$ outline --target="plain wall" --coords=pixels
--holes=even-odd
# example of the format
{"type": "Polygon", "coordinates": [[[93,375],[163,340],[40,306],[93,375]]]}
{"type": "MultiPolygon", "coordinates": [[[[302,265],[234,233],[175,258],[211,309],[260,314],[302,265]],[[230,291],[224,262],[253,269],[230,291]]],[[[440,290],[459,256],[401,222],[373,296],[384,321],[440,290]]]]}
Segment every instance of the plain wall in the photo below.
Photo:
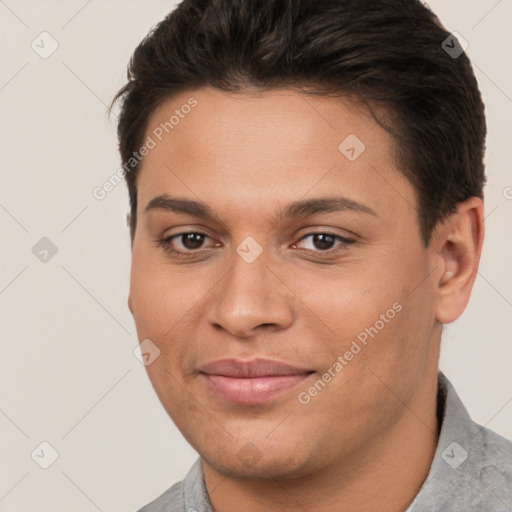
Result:
{"type": "MultiPolygon", "coordinates": [[[[161,0],[141,1],[62,1],[8,0],[0,3],[2,62],[0,69],[0,119],[2,148],[0,202],[1,250],[0,299],[1,316],[0,399],[0,510],[7,512],[55,512],[132,511],[150,501],[183,476],[197,456],[165,414],[147,378],[144,367],[131,353],[137,344],[135,328],[126,304],[129,285],[130,247],[126,218],[128,203],[125,185],[119,185],[102,200],[94,199],[92,191],[120,167],[114,124],[106,119],[106,106],[125,79],[126,64],[133,50],[150,28],[167,14],[174,3],[161,0]],[[52,456],[41,442],[49,442],[60,456],[48,469],[41,469],[31,457],[32,450],[52,456]],[[40,51],[52,49],[50,38],[41,43],[40,33],[47,30],[60,46],[45,60],[30,47],[34,39],[40,51]],[[35,252],[50,251],[44,263],[31,250],[39,242],[35,252]],[[40,238],[49,238],[58,251],[51,257],[52,247],[40,238]]],[[[445,329],[441,366],[455,386],[475,420],[512,439],[512,343],[512,243],[511,238],[512,200],[512,71],[512,1],[431,0],[430,5],[449,30],[458,32],[469,44],[467,52],[472,61],[487,108],[488,124],[486,209],[486,239],[481,266],[470,304],[462,318],[445,329]]]]}

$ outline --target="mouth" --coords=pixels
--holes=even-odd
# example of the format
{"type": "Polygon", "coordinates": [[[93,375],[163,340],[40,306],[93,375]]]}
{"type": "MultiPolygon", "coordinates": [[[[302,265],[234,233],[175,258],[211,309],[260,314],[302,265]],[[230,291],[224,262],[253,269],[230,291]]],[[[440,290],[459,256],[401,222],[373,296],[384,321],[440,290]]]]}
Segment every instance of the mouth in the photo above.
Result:
{"type": "Polygon", "coordinates": [[[240,404],[256,404],[265,402],[299,385],[314,372],[307,369],[295,367],[284,363],[266,359],[255,359],[248,361],[233,359],[222,359],[207,364],[199,370],[199,375],[210,389],[221,399],[240,404]]]}

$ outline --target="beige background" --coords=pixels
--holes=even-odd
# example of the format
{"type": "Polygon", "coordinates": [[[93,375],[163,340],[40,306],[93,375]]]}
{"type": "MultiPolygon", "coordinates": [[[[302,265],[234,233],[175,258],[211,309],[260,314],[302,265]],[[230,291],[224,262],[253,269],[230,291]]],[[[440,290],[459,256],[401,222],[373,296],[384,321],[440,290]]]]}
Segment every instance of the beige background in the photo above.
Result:
{"type": "MultiPolygon", "coordinates": [[[[126,304],[130,260],[129,237],[125,222],[127,195],[123,184],[98,202],[91,193],[119,167],[114,125],[105,118],[106,105],[124,81],[126,64],[134,48],[148,30],[168,12],[174,3],[165,1],[77,0],[70,1],[0,0],[2,63],[0,70],[0,104],[2,151],[0,201],[1,250],[0,299],[1,316],[0,399],[0,510],[7,512],[116,512],[136,510],[183,476],[196,456],[167,417],[154,394],[142,366],[132,353],[138,339],[126,304]],[[42,236],[49,238],[58,250],[43,263],[31,251],[42,236]],[[46,30],[58,43],[57,51],[44,60],[30,46],[34,39],[40,53],[51,49],[52,40],[39,34],[46,30]],[[42,443],[46,440],[58,453],[58,459],[47,469],[42,469],[30,456],[40,463],[51,462],[51,449],[42,443]]],[[[430,5],[447,27],[465,38],[487,106],[489,131],[487,161],[489,179],[486,191],[487,237],[480,273],[466,315],[446,330],[441,365],[457,388],[475,420],[512,439],[512,380],[509,373],[512,360],[512,245],[510,233],[512,216],[512,74],[509,67],[512,60],[512,1],[431,0],[430,5]]]]}

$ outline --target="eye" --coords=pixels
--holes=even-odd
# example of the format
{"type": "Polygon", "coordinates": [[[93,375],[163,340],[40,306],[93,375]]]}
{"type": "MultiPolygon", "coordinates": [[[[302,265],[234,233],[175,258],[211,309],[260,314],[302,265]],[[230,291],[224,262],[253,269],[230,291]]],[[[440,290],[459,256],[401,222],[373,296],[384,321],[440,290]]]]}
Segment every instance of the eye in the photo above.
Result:
{"type": "Polygon", "coordinates": [[[303,249],[316,252],[336,252],[336,248],[341,249],[345,246],[353,243],[355,241],[338,235],[326,232],[321,232],[319,233],[312,233],[304,236],[293,246],[297,247],[301,244],[303,249]]]}
{"type": "MultiPolygon", "coordinates": [[[[180,233],[164,238],[159,241],[159,245],[169,252],[180,255],[185,255],[193,253],[205,248],[204,246],[205,242],[212,239],[207,235],[200,232],[183,232],[185,233],[180,233]]],[[[213,246],[219,245],[214,243],[213,246]]]]}

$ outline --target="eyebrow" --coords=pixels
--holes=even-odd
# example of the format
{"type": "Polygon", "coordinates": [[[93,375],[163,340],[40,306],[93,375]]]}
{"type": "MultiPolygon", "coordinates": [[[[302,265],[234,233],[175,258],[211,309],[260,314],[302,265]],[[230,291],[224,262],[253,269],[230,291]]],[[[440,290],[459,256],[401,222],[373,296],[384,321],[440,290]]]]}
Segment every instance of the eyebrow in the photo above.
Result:
{"type": "MultiPolygon", "coordinates": [[[[378,217],[377,213],[371,208],[359,202],[343,197],[328,197],[313,199],[296,201],[287,205],[278,211],[277,218],[280,220],[292,218],[301,218],[313,216],[322,213],[330,213],[344,211],[352,211],[367,214],[378,217]]],[[[216,215],[210,207],[204,203],[194,200],[172,197],[166,194],[162,194],[152,199],[145,208],[145,212],[156,210],[170,211],[194,216],[205,219],[214,219],[221,222],[220,218],[216,215]]]]}

